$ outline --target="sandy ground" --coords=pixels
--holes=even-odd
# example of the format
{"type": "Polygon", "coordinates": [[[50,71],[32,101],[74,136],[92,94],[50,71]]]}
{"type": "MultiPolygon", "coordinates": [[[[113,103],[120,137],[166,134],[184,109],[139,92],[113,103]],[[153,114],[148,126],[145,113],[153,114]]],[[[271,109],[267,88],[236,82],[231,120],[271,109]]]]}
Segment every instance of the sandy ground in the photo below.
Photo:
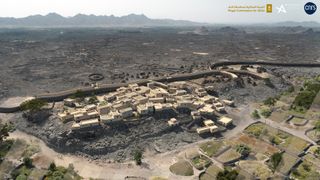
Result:
{"type": "Polygon", "coordinates": [[[175,162],[179,159],[184,158],[186,152],[182,151],[182,150],[190,148],[196,144],[191,144],[186,147],[181,148],[174,151],[155,155],[147,151],[144,158],[142,167],[136,166],[134,162],[118,163],[113,163],[94,161],[87,159],[86,158],[68,154],[62,154],[58,153],[46,146],[44,142],[37,138],[17,130],[11,133],[9,138],[16,139],[22,139],[29,143],[38,144],[41,150],[34,157],[35,161],[34,162],[35,166],[42,168],[47,168],[51,162],[55,162],[57,165],[66,166],[66,167],[70,164],[74,165],[76,171],[82,176],[87,179],[91,178],[108,179],[116,180],[119,179],[123,179],[127,176],[134,176],[148,178],[154,176],[158,176],[165,177],[169,179],[191,179],[197,179],[197,175],[201,172],[195,171],[195,175],[191,177],[187,177],[177,176],[173,174],[169,171],[169,166],[175,162]]]}

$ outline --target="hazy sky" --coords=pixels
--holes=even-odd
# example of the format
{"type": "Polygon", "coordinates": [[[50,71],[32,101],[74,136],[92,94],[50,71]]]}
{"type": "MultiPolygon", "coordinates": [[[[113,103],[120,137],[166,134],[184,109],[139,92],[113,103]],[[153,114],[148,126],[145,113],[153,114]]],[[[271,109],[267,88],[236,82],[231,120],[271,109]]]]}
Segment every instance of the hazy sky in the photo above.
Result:
{"type": "Polygon", "coordinates": [[[292,20],[293,21],[316,21],[320,22],[320,0],[314,0],[312,1],[318,5],[318,11],[312,15],[308,15],[305,13],[303,8],[305,3],[313,0],[0,0],[0,17],[23,17],[36,14],[40,14],[45,15],[51,12],[55,12],[64,16],[73,16],[79,13],[85,14],[108,15],[123,16],[131,13],[140,14],[144,14],[151,18],[166,18],[197,21],[199,22],[218,23],[254,23],[258,22],[263,23],[292,20]],[[230,5],[264,5],[269,4],[273,4],[273,14],[261,13],[233,13],[227,12],[227,7],[230,5]],[[278,13],[276,7],[280,7],[283,3],[287,13],[278,13]]]}

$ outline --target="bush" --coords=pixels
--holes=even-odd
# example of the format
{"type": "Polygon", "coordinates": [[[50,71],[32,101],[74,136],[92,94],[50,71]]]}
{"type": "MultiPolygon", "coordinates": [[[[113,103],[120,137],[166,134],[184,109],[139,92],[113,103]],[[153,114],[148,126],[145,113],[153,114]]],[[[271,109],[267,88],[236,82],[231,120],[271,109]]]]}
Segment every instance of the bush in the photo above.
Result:
{"type": "Polygon", "coordinates": [[[23,157],[23,161],[24,165],[28,168],[32,168],[33,166],[32,162],[33,164],[33,162],[31,158],[27,157],[25,157],[24,159],[23,157]]]}
{"type": "Polygon", "coordinates": [[[217,175],[216,179],[219,180],[235,180],[237,177],[239,173],[235,170],[231,170],[225,169],[224,170],[219,172],[217,175]]]}
{"type": "Polygon", "coordinates": [[[244,157],[246,157],[250,154],[251,150],[248,146],[244,144],[239,144],[241,145],[237,145],[236,150],[236,151],[242,155],[244,157]]]}
{"type": "Polygon", "coordinates": [[[23,111],[37,111],[41,110],[42,107],[47,105],[47,102],[43,100],[37,99],[31,99],[33,100],[29,100],[24,102],[20,105],[20,109],[23,111]]]}
{"type": "Polygon", "coordinates": [[[270,117],[272,113],[271,109],[269,108],[265,108],[261,110],[261,115],[266,118],[270,117]]]}
{"type": "Polygon", "coordinates": [[[263,101],[264,105],[273,106],[277,101],[277,99],[272,97],[271,97],[267,98],[267,99],[263,101]]]}
{"type": "Polygon", "coordinates": [[[137,165],[141,165],[142,163],[142,155],[143,157],[142,151],[138,150],[134,152],[134,157],[133,157],[135,162],[136,162],[137,165]]]}
{"type": "Polygon", "coordinates": [[[308,110],[313,102],[313,101],[317,94],[320,90],[320,83],[316,81],[308,80],[310,81],[305,81],[304,86],[305,87],[301,88],[299,93],[296,97],[291,108],[296,111],[304,113],[307,109],[308,110]]]}
{"type": "Polygon", "coordinates": [[[256,119],[260,119],[261,118],[258,111],[256,110],[254,110],[251,115],[252,117],[252,118],[256,119]]]}
{"type": "Polygon", "coordinates": [[[274,172],[280,163],[282,159],[282,153],[274,153],[270,158],[271,168],[274,172]]]}

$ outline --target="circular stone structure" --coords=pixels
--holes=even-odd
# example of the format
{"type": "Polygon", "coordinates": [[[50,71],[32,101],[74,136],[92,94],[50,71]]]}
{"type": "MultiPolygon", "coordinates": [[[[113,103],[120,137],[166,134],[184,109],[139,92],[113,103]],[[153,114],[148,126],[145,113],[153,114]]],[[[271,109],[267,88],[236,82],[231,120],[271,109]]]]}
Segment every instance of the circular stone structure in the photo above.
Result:
{"type": "Polygon", "coordinates": [[[102,74],[98,73],[93,73],[88,76],[91,81],[100,81],[104,79],[104,76],[102,74]]]}

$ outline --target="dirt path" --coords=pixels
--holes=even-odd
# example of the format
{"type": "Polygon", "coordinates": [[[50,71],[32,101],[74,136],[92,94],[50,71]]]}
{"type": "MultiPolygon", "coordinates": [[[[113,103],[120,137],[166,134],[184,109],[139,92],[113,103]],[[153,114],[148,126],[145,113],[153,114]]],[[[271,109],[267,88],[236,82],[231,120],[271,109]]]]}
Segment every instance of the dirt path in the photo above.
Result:
{"type": "MultiPolygon", "coordinates": [[[[153,176],[160,176],[165,177],[171,179],[191,179],[198,179],[195,176],[189,177],[176,176],[169,171],[169,167],[181,153],[180,150],[189,149],[186,147],[173,151],[161,154],[156,155],[146,152],[145,154],[144,165],[141,167],[136,166],[134,162],[120,163],[113,163],[94,161],[78,156],[68,154],[64,154],[58,153],[53,150],[46,145],[43,141],[33,136],[17,130],[11,133],[9,138],[18,139],[22,139],[30,143],[34,143],[38,144],[40,148],[40,152],[35,155],[36,160],[34,164],[40,168],[46,168],[52,162],[54,162],[58,165],[65,166],[67,167],[70,163],[74,165],[76,171],[82,176],[87,179],[91,177],[93,178],[110,179],[115,180],[119,179],[123,180],[127,176],[134,176],[147,178],[153,176]]],[[[187,146],[194,146],[194,144],[187,146]]]]}

